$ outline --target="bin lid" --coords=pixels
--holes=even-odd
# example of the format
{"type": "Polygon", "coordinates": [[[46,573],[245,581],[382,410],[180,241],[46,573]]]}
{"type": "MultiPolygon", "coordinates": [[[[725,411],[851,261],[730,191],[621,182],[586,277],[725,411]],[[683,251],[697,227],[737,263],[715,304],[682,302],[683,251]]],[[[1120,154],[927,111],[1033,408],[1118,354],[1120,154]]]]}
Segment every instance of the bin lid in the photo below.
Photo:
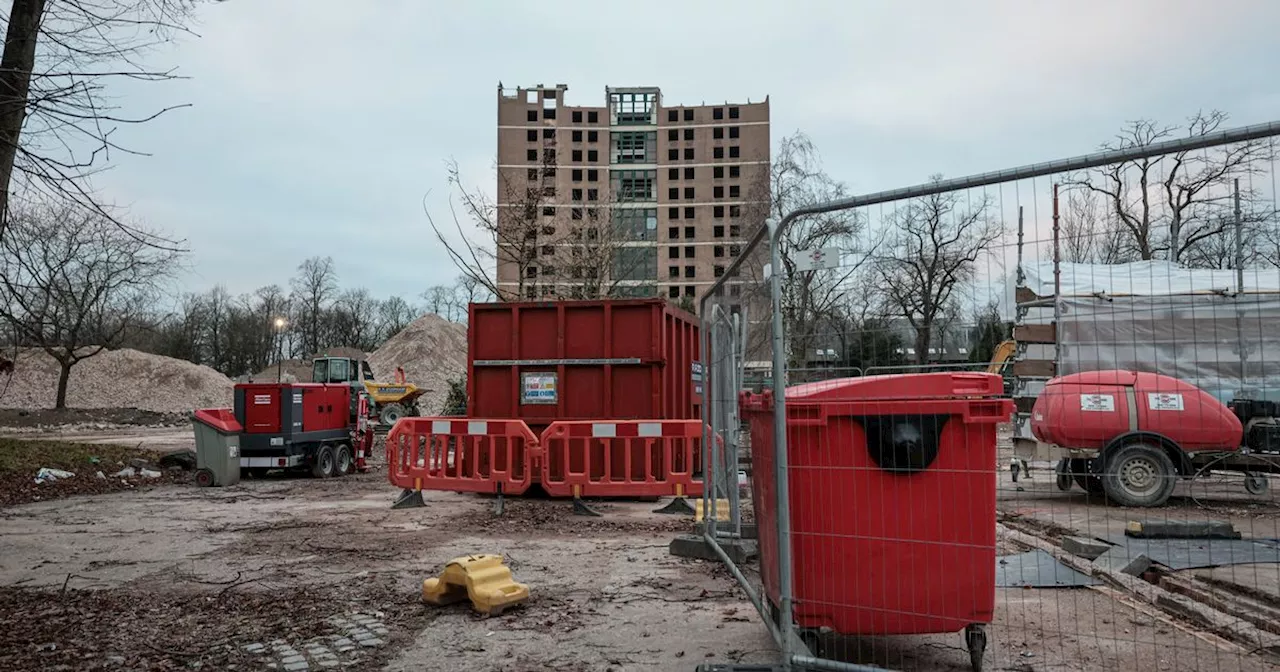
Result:
{"type": "Polygon", "coordinates": [[[242,430],[242,426],[236,419],[232,409],[218,408],[216,409],[200,409],[193,412],[193,420],[211,427],[225,434],[239,434],[242,430]]]}
{"type": "Polygon", "coordinates": [[[786,393],[788,402],[817,402],[946,398],[984,396],[998,396],[1003,394],[1003,380],[1001,375],[977,372],[946,372],[871,376],[836,379],[787,387],[786,393]]]}

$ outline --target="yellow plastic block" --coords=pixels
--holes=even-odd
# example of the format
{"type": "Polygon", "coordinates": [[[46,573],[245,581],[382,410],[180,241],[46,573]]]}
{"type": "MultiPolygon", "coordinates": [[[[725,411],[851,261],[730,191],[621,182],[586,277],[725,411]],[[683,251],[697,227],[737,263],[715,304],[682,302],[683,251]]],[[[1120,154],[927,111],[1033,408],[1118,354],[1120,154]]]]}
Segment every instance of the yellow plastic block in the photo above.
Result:
{"type": "Polygon", "coordinates": [[[529,599],[529,586],[515,582],[510,569],[504,565],[502,555],[477,554],[452,559],[439,576],[427,579],[423,582],[423,598],[425,602],[439,606],[452,604],[469,598],[475,611],[488,615],[498,615],[508,607],[522,603],[529,599]]]}
{"type": "MultiPolygon", "coordinates": [[[[717,522],[726,522],[730,520],[730,507],[728,499],[717,499],[715,502],[715,511],[717,522]]],[[[704,518],[704,499],[697,499],[695,502],[695,522],[701,522],[704,518]]]]}

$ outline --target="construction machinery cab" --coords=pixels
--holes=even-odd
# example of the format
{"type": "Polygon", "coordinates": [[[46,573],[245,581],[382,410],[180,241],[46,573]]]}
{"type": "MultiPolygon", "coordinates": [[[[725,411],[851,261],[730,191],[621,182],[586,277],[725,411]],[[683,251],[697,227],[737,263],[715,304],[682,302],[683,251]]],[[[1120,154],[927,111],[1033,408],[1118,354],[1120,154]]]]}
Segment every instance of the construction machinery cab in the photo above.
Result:
{"type": "Polygon", "coordinates": [[[313,360],[312,382],[319,383],[361,383],[374,380],[373,372],[367,360],[360,360],[344,357],[318,357],[313,360]]]}
{"type": "Polygon", "coordinates": [[[374,374],[368,361],[344,357],[318,357],[313,360],[313,383],[345,383],[364,391],[369,400],[369,412],[383,425],[389,427],[402,417],[422,415],[417,402],[428,390],[407,382],[403,368],[397,367],[394,383],[380,383],[375,381],[374,374]]]}

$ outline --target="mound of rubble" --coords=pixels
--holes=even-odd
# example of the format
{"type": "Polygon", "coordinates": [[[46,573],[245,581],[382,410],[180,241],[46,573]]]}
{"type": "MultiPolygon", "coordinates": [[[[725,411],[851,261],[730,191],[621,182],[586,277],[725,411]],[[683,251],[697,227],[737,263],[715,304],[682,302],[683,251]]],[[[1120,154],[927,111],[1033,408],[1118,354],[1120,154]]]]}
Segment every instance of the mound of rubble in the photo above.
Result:
{"type": "Polygon", "coordinates": [[[278,377],[283,382],[299,382],[306,383],[312,381],[312,363],[310,359],[286,359],[279,363],[279,370],[276,364],[271,365],[259,372],[250,376],[244,376],[237,378],[237,382],[261,382],[265,383],[276,382],[278,377]]]}
{"type": "MultiPolygon", "coordinates": [[[[230,407],[234,382],[216,370],[186,361],[129,349],[106,351],[77,363],[72,369],[68,384],[67,405],[72,408],[132,408],[160,413],[185,413],[197,408],[230,407]]],[[[53,408],[55,402],[59,368],[58,362],[42,350],[24,349],[19,351],[12,376],[0,376],[0,408],[37,409],[53,408]]]]}
{"type": "MultiPolygon", "coordinates": [[[[274,364],[251,376],[240,376],[235,382],[250,382],[250,380],[258,382],[275,382],[278,378],[283,382],[294,382],[305,383],[312,382],[313,357],[298,359],[286,359],[281,362],[279,368],[274,364]]],[[[331,347],[323,350],[314,356],[345,357],[361,360],[365,359],[369,356],[358,348],[344,347],[331,347]]]]}
{"type": "Polygon", "coordinates": [[[467,325],[448,321],[432,313],[419,318],[388,340],[368,358],[378,381],[392,381],[397,366],[403,367],[408,381],[429,390],[419,403],[423,413],[439,413],[448,390],[448,381],[465,375],[467,355],[467,325]]]}

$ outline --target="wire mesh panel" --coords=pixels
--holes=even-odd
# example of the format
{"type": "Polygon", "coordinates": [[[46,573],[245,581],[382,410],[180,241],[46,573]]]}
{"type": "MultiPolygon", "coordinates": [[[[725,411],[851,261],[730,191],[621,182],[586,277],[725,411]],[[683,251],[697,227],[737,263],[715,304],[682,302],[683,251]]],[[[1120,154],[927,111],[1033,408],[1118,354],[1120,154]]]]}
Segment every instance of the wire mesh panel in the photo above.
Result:
{"type": "Polygon", "coordinates": [[[703,506],[730,509],[707,533],[723,550],[757,523],[759,563],[729,563],[761,610],[789,664],[816,669],[1181,670],[1274,670],[1280,651],[1280,506],[1270,488],[1280,469],[1280,331],[1280,220],[1277,216],[1276,123],[1223,132],[1214,118],[1198,117],[1180,140],[1137,123],[1119,144],[1099,154],[859,197],[802,203],[762,216],[769,221],[700,305],[708,356],[707,413],[717,484],[703,506]]]}

